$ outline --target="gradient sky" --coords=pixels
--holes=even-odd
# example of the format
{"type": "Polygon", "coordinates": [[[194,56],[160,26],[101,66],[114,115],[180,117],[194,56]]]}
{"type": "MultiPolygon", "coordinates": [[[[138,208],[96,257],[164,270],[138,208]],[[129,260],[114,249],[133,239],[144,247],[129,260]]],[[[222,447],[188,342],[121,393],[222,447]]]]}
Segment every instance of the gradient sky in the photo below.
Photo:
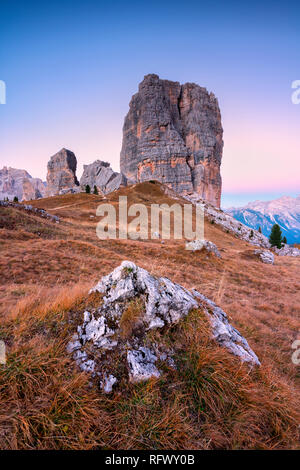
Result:
{"type": "Polygon", "coordinates": [[[82,166],[99,158],[110,162],[114,169],[118,170],[124,117],[127,112],[130,99],[145,74],[156,73],[161,77],[182,82],[195,82],[215,93],[219,100],[224,130],[224,152],[221,170],[223,181],[223,206],[236,205],[257,199],[270,199],[284,194],[295,195],[300,193],[300,105],[291,104],[292,82],[300,78],[300,7],[297,1],[261,2],[219,1],[212,2],[190,1],[107,2],[97,1],[55,1],[49,2],[0,0],[0,79],[7,83],[7,105],[0,105],[0,168],[4,165],[25,169],[32,175],[45,179],[47,160],[62,147],[70,148],[77,156],[79,178],[82,172],[82,166]]]}

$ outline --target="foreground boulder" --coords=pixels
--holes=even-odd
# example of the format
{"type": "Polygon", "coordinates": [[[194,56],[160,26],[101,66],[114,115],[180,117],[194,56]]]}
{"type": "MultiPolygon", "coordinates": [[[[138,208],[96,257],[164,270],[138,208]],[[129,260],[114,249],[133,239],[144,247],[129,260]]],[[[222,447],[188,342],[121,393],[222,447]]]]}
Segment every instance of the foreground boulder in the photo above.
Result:
{"type": "Polygon", "coordinates": [[[86,185],[90,186],[92,191],[95,185],[100,193],[107,194],[117,189],[122,185],[126,185],[126,178],[121,174],[113,171],[109,163],[103,161],[98,160],[88,165],[84,165],[84,170],[80,182],[81,189],[85,190],[86,185]]]}
{"type": "Polygon", "coordinates": [[[46,196],[52,196],[60,194],[64,194],[67,192],[76,192],[80,191],[79,184],[76,176],[77,160],[75,154],[69,150],[64,148],[52,156],[47,166],[47,187],[46,196]]]}
{"type": "Polygon", "coordinates": [[[214,94],[194,83],[187,83],[182,85],[178,82],[163,80],[154,74],[145,75],[144,80],[140,83],[138,92],[131,99],[129,111],[125,119],[123,130],[123,140],[120,161],[121,170],[128,180],[135,183],[151,180],[157,180],[167,185],[179,193],[186,194],[195,192],[204,199],[219,207],[221,194],[221,185],[220,166],[222,157],[223,141],[223,132],[218,102],[214,94]]]}
{"type": "Polygon", "coordinates": [[[99,307],[84,312],[83,323],[77,327],[77,331],[68,345],[68,350],[73,356],[80,368],[99,378],[99,385],[106,392],[110,392],[119,379],[119,374],[125,373],[131,382],[138,382],[162,375],[156,361],[166,362],[170,367],[176,367],[173,358],[173,351],[160,344],[149,339],[147,332],[176,324],[190,313],[193,309],[201,309],[207,317],[211,325],[213,338],[220,344],[243,361],[253,365],[260,365],[259,360],[244,338],[228,321],[226,314],[210,300],[195,290],[191,292],[179,285],[172,282],[167,278],[156,278],[152,276],[145,270],[126,260],[108,276],[104,276],[101,280],[89,293],[97,292],[103,295],[103,301],[99,307]]]}

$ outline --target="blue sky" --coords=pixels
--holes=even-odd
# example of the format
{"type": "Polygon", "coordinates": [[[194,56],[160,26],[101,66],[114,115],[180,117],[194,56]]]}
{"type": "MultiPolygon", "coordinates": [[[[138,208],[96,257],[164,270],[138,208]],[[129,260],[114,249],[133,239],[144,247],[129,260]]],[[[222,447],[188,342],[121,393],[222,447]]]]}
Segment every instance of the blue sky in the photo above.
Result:
{"type": "Polygon", "coordinates": [[[161,77],[182,82],[195,82],[215,93],[219,100],[224,130],[224,153],[221,170],[223,179],[223,205],[230,205],[257,199],[269,199],[285,194],[299,194],[300,105],[293,105],[291,101],[291,82],[300,78],[299,22],[300,8],[296,1],[276,2],[207,2],[195,1],[135,2],[63,1],[42,2],[2,0],[0,6],[0,79],[7,83],[7,105],[0,105],[0,164],[26,169],[34,176],[45,178],[47,160],[63,146],[75,151],[78,161],[78,175],[82,173],[82,165],[93,161],[97,158],[109,161],[118,170],[124,116],[127,112],[130,99],[145,74],[156,73],[161,77]]]}

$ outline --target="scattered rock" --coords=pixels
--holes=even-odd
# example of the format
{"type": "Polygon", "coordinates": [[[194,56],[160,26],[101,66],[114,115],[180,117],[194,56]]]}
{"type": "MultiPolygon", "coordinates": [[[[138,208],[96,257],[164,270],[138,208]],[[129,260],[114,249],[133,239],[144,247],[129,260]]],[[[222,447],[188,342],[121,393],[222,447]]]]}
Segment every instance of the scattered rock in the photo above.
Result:
{"type": "Polygon", "coordinates": [[[75,186],[75,187],[60,189],[58,194],[60,195],[71,194],[75,194],[81,192],[80,188],[79,186],[75,186]]]}
{"type": "Polygon", "coordinates": [[[217,247],[213,242],[206,240],[202,239],[204,240],[194,240],[190,242],[186,242],[186,248],[187,250],[196,251],[206,250],[208,252],[214,253],[216,257],[221,258],[221,255],[217,247]]]}
{"type": "Polygon", "coordinates": [[[124,261],[121,265],[108,275],[104,277],[89,293],[101,293],[103,298],[99,307],[84,312],[82,324],[78,326],[77,332],[69,343],[67,349],[73,356],[80,368],[90,372],[99,378],[101,388],[106,392],[110,392],[114,383],[119,379],[120,365],[116,367],[116,356],[121,361],[130,381],[135,382],[147,380],[152,377],[158,378],[161,374],[156,364],[158,358],[173,368],[177,367],[172,357],[174,352],[161,344],[152,343],[147,334],[149,330],[165,327],[176,324],[193,309],[202,308],[209,319],[212,326],[212,337],[222,346],[248,363],[259,365],[259,361],[243,336],[234,328],[230,324],[225,313],[211,301],[196,291],[190,292],[186,289],[164,277],[156,278],[152,276],[145,270],[128,261],[124,261]],[[127,330],[131,333],[124,336],[124,324],[127,324],[127,330]],[[131,303],[139,301],[138,306],[131,303]]]}
{"type": "Polygon", "coordinates": [[[300,251],[298,248],[290,246],[291,245],[285,245],[280,249],[276,248],[278,247],[273,247],[274,252],[279,256],[287,256],[296,257],[300,256],[300,251]]]}
{"type": "Polygon", "coordinates": [[[0,201],[0,206],[5,207],[12,207],[40,216],[40,217],[48,219],[54,222],[58,223],[60,222],[60,218],[58,216],[47,213],[44,209],[36,208],[35,208],[31,205],[22,204],[6,201],[0,201]]]}
{"type": "Polygon", "coordinates": [[[256,255],[260,258],[263,263],[270,264],[274,264],[274,255],[271,251],[265,250],[255,250],[254,253],[256,255]]]}
{"type": "Polygon", "coordinates": [[[108,376],[104,376],[103,380],[101,381],[100,382],[100,388],[106,393],[111,393],[113,388],[113,385],[118,382],[117,381],[116,377],[115,377],[111,374],[108,376]]]}
{"type": "Polygon", "coordinates": [[[154,232],[152,232],[151,237],[153,239],[159,239],[160,237],[160,233],[156,231],[154,232]]]}
{"type": "Polygon", "coordinates": [[[139,87],[139,91],[131,99],[129,111],[125,119],[123,130],[123,140],[120,161],[121,172],[133,183],[151,180],[158,180],[181,194],[196,193],[216,206],[220,206],[221,187],[220,167],[223,147],[221,117],[218,102],[214,95],[198,85],[193,83],[182,84],[166,80],[161,80],[155,73],[145,76],[139,87]]]}

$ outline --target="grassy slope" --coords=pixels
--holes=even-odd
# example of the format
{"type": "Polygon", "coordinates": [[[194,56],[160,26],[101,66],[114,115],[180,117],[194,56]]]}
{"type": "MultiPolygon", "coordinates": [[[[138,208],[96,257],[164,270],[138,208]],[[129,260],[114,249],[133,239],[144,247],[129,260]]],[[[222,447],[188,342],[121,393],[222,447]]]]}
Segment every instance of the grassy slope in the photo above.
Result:
{"type": "MultiPolygon", "coordinates": [[[[249,245],[207,222],[205,226],[205,237],[221,248],[222,260],[203,253],[185,251],[183,242],[171,240],[162,245],[159,241],[99,241],[95,232],[97,219],[93,217],[97,206],[102,200],[101,196],[79,194],[54,197],[31,203],[63,218],[60,225],[13,209],[0,208],[1,315],[0,336],[7,344],[8,357],[7,366],[0,366],[0,448],[277,448],[297,448],[299,440],[299,368],[291,363],[291,344],[299,333],[299,290],[300,280],[299,259],[277,257],[275,266],[263,264],[249,254],[249,245]],[[79,372],[65,353],[65,345],[75,328],[69,322],[93,300],[86,297],[88,289],[125,259],[129,259],[156,275],[164,275],[190,289],[195,288],[217,302],[227,313],[231,321],[244,335],[263,363],[260,370],[250,372],[235,358],[209,340],[206,322],[200,312],[194,312],[180,325],[167,333],[166,339],[176,345],[179,371],[167,370],[161,380],[134,386],[123,382],[110,398],[88,386],[89,377],[79,372]]],[[[107,199],[117,206],[118,194],[128,195],[129,202],[159,203],[172,202],[159,185],[144,183],[112,194],[107,199]]]]}

